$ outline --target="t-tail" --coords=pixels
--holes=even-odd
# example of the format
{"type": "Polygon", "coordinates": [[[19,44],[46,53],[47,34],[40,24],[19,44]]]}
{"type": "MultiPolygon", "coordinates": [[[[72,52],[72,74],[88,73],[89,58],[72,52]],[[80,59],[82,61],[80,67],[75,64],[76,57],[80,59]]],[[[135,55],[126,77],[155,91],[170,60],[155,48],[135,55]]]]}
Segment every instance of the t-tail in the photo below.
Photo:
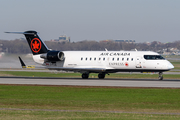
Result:
{"type": "Polygon", "coordinates": [[[27,31],[23,33],[25,36],[28,42],[30,48],[34,56],[35,55],[40,54],[47,53],[49,50],[47,46],[45,44],[39,37],[40,36],[38,36],[36,31],[27,31]]]}
{"type": "Polygon", "coordinates": [[[39,37],[40,36],[38,36],[36,31],[27,31],[23,32],[4,32],[7,33],[22,34],[24,34],[31,50],[33,54],[33,55],[44,54],[42,53],[47,53],[49,50],[47,46],[45,44],[39,37]]]}
{"type": "Polygon", "coordinates": [[[33,54],[33,57],[34,61],[40,64],[42,64],[48,61],[49,62],[53,62],[60,61],[64,60],[64,53],[60,51],[56,51],[50,50],[49,49],[43,41],[41,40],[36,31],[26,31],[24,32],[4,32],[7,33],[24,34],[31,50],[33,54]]]}

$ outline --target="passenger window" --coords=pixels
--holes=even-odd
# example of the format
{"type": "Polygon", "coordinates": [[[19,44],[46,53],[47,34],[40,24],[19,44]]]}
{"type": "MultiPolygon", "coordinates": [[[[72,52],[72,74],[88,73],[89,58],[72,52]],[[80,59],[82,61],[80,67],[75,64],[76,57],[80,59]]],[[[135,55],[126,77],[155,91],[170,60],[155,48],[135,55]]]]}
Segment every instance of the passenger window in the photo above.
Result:
{"type": "Polygon", "coordinates": [[[93,59],[96,61],[96,58],[93,59]]]}
{"type": "Polygon", "coordinates": [[[130,58],[127,58],[127,62],[129,59],[130,58]]]}
{"type": "Polygon", "coordinates": [[[133,58],[131,58],[131,61],[133,61],[133,58]]]}
{"type": "Polygon", "coordinates": [[[91,62],[91,57],[90,60],[91,62]]]}
{"type": "Polygon", "coordinates": [[[117,61],[119,61],[119,58],[117,58],[117,61]]]}
{"type": "Polygon", "coordinates": [[[101,58],[98,59],[101,60],[101,58]]]}
{"type": "Polygon", "coordinates": [[[102,59],[105,61],[105,58],[102,59]]]}
{"type": "Polygon", "coordinates": [[[83,60],[83,58],[80,59],[83,60]]]}
{"type": "Polygon", "coordinates": [[[86,59],[87,61],[87,58],[86,59]]]}
{"type": "Polygon", "coordinates": [[[114,58],[112,58],[112,61],[114,61],[114,58]]]}
{"type": "Polygon", "coordinates": [[[122,58],[122,61],[124,61],[124,58],[122,58]]]}

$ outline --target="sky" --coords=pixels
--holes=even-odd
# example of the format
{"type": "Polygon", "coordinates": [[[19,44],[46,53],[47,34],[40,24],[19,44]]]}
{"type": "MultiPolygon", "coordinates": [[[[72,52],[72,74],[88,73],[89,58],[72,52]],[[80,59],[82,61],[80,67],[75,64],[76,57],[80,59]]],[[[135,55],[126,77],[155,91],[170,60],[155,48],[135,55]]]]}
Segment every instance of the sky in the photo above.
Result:
{"type": "Polygon", "coordinates": [[[24,38],[24,35],[16,35],[3,33],[6,31],[15,32],[21,32],[29,30],[34,30],[38,32],[42,40],[46,40],[57,39],[61,35],[66,35],[71,37],[71,41],[77,42],[84,40],[95,40],[97,41],[109,39],[132,40],[136,40],[136,42],[146,42],[159,41],[164,43],[169,42],[180,40],[180,0],[28,0],[0,0],[0,39],[11,40],[18,38],[24,38]]]}

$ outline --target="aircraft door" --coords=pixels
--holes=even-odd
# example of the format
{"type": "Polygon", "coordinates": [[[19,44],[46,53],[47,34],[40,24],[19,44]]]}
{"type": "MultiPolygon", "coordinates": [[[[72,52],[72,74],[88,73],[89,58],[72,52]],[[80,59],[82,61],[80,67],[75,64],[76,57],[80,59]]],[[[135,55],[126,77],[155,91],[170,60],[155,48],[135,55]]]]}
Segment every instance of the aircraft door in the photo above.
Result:
{"type": "Polygon", "coordinates": [[[142,65],[141,61],[141,57],[137,56],[136,59],[136,68],[142,68],[142,66],[141,63],[142,65]]]}
{"type": "Polygon", "coordinates": [[[108,56],[106,59],[106,66],[109,66],[110,58],[108,56]]]}

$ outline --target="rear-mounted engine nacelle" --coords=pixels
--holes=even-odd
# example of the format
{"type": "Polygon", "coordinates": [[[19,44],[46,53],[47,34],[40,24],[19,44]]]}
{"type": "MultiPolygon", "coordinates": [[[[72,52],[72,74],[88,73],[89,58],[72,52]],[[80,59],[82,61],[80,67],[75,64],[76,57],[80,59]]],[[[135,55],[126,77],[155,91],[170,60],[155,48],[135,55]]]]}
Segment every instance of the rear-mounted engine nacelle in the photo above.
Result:
{"type": "Polygon", "coordinates": [[[49,61],[60,61],[64,60],[64,53],[60,51],[49,51],[48,53],[44,54],[43,53],[40,57],[44,59],[47,59],[49,61]]]}

